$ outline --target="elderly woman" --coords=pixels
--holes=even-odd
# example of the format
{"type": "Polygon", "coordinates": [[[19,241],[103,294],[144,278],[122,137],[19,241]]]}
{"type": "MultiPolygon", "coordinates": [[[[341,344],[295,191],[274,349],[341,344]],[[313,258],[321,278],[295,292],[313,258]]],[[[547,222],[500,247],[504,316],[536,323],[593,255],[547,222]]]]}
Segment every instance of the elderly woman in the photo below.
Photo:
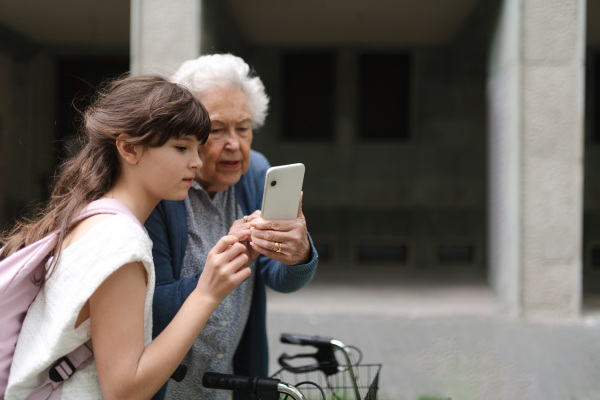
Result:
{"type": "MultiPolygon", "coordinates": [[[[229,54],[214,54],[185,62],[171,80],[188,87],[207,109],[211,122],[211,130],[208,140],[199,150],[202,162],[187,198],[183,201],[162,201],[147,221],[146,227],[153,241],[153,253],[156,271],[156,286],[153,308],[155,337],[164,329],[196,285],[210,250],[222,236],[232,233],[246,240],[253,274],[230,294],[213,314],[183,362],[188,368],[186,379],[180,383],[169,383],[166,387],[166,399],[229,399],[230,392],[205,389],[201,384],[203,372],[210,371],[265,377],[268,373],[268,355],[266,325],[266,285],[279,292],[293,292],[305,286],[313,277],[317,264],[317,253],[308,234],[300,204],[296,220],[272,221],[259,218],[266,171],[270,166],[265,157],[251,148],[254,130],[263,125],[267,113],[268,99],[261,80],[251,74],[249,66],[240,58],[229,54]]],[[[157,397],[165,395],[164,387],[157,397]]]]}

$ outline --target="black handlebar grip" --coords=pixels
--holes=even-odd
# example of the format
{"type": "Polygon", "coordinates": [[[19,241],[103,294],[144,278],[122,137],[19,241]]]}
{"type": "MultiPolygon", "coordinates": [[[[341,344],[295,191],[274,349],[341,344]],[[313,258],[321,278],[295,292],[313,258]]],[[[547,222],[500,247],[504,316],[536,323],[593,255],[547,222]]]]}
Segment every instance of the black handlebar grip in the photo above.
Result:
{"type": "Polygon", "coordinates": [[[260,398],[264,400],[276,400],[279,398],[278,389],[278,385],[281,381],[279,379],[269,378],[251,377],[228,374],[224,374],[212,372],[205,372],[202,383],[205,388],[232,390],[244,391],[259,395],[260,398]]]}
{"type": "Polygon", "coordinates": [[[316,347],[327,346],[331,345],[332,338],[323,337],[317,336],[312,336],[297,334],[293,334],[283,333],[280,337],[281,344],[282,343],[301,345],[311,345],[316,347]]]}
{"type": "Polygon", "coordinates": [[[170,378],[176,381],[177,382],[181,382],[185,377],[187,373],[187,367],[184,365],[179,365],[170,378]]]}
{"type": "Polygon", "coordinates": [[[256,390],[258,378],[243,376],[210,372],[206,372],[203,377],[203,386],[207,388],[246,391],[254,393],[256,390]]]}

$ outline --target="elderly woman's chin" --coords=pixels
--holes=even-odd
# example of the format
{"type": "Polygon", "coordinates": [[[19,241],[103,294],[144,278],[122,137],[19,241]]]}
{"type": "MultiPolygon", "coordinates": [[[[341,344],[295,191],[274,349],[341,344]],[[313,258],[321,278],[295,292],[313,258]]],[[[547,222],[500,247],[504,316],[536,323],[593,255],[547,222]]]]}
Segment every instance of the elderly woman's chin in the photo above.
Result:
{"type": "Polygon", "coordinates": [[[225,171],[217,170],[210,174],[197,173],[196,180],[204,190],[210,194],[227,190],[231,186],[237,184],[243,174],[242,170],[238,168],[236,171],[225,171]]]}
{"type": "Polygon", "coordinates": [[[242,176],[244,172],[241,167],[234,170],[227,170],[219,173],[217,177],[222,186],[224,186],[224,190],[230,186],[232,186],[238,183],[242,176]]]}

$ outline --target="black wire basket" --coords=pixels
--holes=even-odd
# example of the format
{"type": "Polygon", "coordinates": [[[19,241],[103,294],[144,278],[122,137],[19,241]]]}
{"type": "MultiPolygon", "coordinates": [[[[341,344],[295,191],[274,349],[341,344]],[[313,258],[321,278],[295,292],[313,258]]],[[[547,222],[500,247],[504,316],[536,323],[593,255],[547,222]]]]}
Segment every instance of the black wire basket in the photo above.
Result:
{"type": "Polygon", "coordinates": [[[308,399],[313,400],[323,399],[324,392],[326,400],[375,400],[377,396],[379,377],[382,364],[357,364],[357,365],[338,367],[338,372],[326,374],[322,370],[296,371],[290,371],[284,368],[275,373],[272,377],[297,386],[308,399]]]}

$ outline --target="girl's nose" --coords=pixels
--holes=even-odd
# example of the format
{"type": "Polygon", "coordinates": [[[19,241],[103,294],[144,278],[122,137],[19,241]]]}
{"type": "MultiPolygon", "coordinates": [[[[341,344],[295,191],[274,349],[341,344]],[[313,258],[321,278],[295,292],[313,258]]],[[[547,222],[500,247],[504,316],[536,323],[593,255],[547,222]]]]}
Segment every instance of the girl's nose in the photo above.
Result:
{"type": "Polygon", "coordinates": [[[194,156],[190,165],[191,168],[200,168],[202,165],[202,161],[199,154],[195,152],[195,156],[194,156]]]}

